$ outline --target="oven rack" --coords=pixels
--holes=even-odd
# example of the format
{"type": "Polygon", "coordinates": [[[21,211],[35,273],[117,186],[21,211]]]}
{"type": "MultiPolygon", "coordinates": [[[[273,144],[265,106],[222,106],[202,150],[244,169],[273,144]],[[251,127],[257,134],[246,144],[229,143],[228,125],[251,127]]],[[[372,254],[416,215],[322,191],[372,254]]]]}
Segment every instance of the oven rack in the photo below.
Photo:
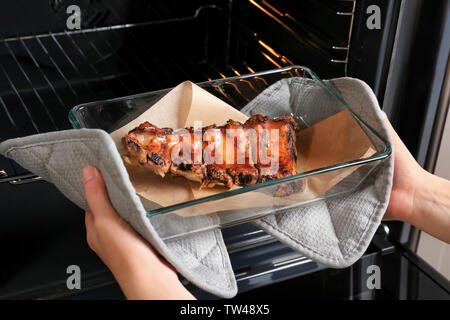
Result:
{"type": "MultiPolygon", "coordinates": [[[[183,80],[202,81],[244,73],[254,72],[250,65],[230,66],[220,68],[207,61],[199,64],[184,56],[174,57],[162,48],[158,56],[141,44],[135,33],[136,29],[161,24],[162,20],[157,22],[121,25],[87,30],[12,37],[0,40],[0,77],[0,118],[4,118],[1,124],[6,129],[9,125],[12,137],[20,130],[22,135],[39,133],[70,128],[67,117],[70,108],[80,103],[102,99],[106,99],[169,87],[183,80]],[[144,51],[149,60],[146,61],[131,51],[129,56],[134,59],[134,67],[114,49],[114,38],[103,37],[102,42],[103,49],[109,49],[109,53],[101,49],[98,43],[88,36],[100,33],[117,36],[125,31],[128,40],[134,46],[144,51]],[[112,55],[122,70],[111,74],[99,70],[93,58],[101,59],[107,55],[112,55]],[[154,65],[158,65],[162,55],[173,68],[171,72],[164,68],[160,68],[157,78],[154,74],[154,65]],[[42,53],[49,58],[45,63],[40,62],[42,53]],[[87,67],[90,72],[85,73],[79,70],[87,67]],[[181,78],[174,78],[173,73],[179,74],[181,78]],[[133,85],[129,84],[128,80],[133,80],[133,85]],[[49,71],[50,66],[53,70],[49,71]]],[[[0,183],[8,182],[17,185],[38,181],[40,177],[30,174],[8,160],[2,159],[8,162],[5,166],[0,162],[0,183]]],[[[203,8],[199,8],[194,16],[176,20],[195,19],[203,8]]]]}
{"type": "Polygon", "coordinates": [[[248,0],[249,3],[274,20],[285,29],[296,37],[297,41],[301,42],[305,45],[316,51],[327,58],[331,63],[344,65],[345,69],[345,75],[347,75],[347,70],[354,19],[356,4],[356,0],[339,0],[336,2],[329,2],[320,0],[316,2],[325,10],[329,11],[338,16],[351,18],[350,19],[346,44],[336,44],[330,35],[319,31],[313,26],[300,21],[288,12],[284,12],[278,8],[275,4],[265,0],[248,0]],[[345,51],[345,59],[336,58],[333,53],[328,53],[331,51],[338,52],[345,51]],[[339,2],[344,2],[351,3],[350,9],[342,10],[339,6],[339,2]],[[291,26],[295,26],[295,32],[291,26]]]}
{"type": "MultiPolygon", "coordinates": [[[[140,29],[151,28],[156,29],[170,26],[176,23],[196,20],[206,10],[225,10],[217,5],[204,5],[197,8],[193,14],[181,17],[97,27],[79,30],[15,36],[0,39],[0,124],[12,135],[5,138],[71,128],[66,116],[72,106],[86,102],[123,96],[170,87],[186,79],[196,82],[260,71],[261,67],[250,65],[244,61],[234,65],[219,66],[207,60],[198,62],[185,55],[175,55],[161,47],[156,52],[143,45],[137,33],[140,29]],[[127,46],[137,48],[145,53],[145,59],[131,50],[125,57],[119,51],[120,41],[124,36],[127,40],[127,46]],[[117,68],[109,70],[106,64],[112,61],[117,68]],[[166,69],[163,65],[171,65],[171,70],[166,69]],[[173,74],[178,74],[182,78],[175,78],[173,74]]],[[[7,159],[0,159],[0,183],[19,185],[42,180],[7,159]]],[[[267,61],[266,70],[295,64],[288,57],[281,55],[264,41],[262,37],[255,35],[253,40],[258,43],[260,53],[267,61]]],[[[267,1],[249,0],[250,5],[256,4],[263,7],[265,12],[277,12],[276,8],[267,1]]],[[[120,21],[119,13],[114,10],[114,4],[121,5],[120,1],[112,1],[109,5],[110,12],[120,21]]],[[[353,2],[353,12],[336,11],[336,15],[351,16],[352,24],[356,0],[349,0],[353,2]]],[[[349,45],[340,47],[329,44],[334,50],[346,50],[348,55],[349,45]]],[[[347,64],[348,59],[338,60],[330,58],[332,63],[340,63],[347,64]]],[[[351,23],[348,44],[351,38],[351,23]]],[[[287,19],[294,19],[287,14],[287,19]]]]}

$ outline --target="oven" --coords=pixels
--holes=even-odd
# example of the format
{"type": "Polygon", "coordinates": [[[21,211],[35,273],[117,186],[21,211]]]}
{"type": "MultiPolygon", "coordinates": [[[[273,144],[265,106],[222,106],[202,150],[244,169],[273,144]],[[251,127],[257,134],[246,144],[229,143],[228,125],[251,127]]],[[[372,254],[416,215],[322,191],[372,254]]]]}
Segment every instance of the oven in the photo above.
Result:
{"type": "MultiPolygon", "coordinates": [[[[423,166],[433,144],[433,127],[444,115],[437,102],[443,93],[445,73],[440,77],[439,70],[445,70],[448,58],[450,9],[448,1],[391,0],[196,0],[192,1],[96,0],[63,0],[33,1],[17,0],[0,3],[0,140],[50,131],[69,129],[68,111],[77,104],[172,87],[185,80],[198,82],[294,65],[304,65],[315,71],[322,79],[349,76],[362,79],[370,85],[401,136],[423,166]],[[381,28],[368,24],[367,19],[375,14],[381,28]]],[[[10,160],[0,157],[0,245],[3,255],[0,271],[0,297],[12,299],[39,298],[47,299],[124,298],[112,275],[86,244],[83,212],[68,200],[55,188],[10,160]],[[81,267],[81,290],[69,290],[66,285],[67,267],[74,264],[81,267]]],[[[363,299],[450,298],[450,282],[416,255],[418,232],[405,223],[382,223],[365,255],[352,266],[341,270],[329,269],[298,254],[251,224],[244,224],[222,230],[239,287],[237,299],[257,297],[264,293],[265,297],[363,299]],[[369,290],[366,285],[368,265],[378,264],[383,271],[381,290],[369,290]]],[[[182,279],[183,283],[199,298],[215,298],[182,279]]]]}

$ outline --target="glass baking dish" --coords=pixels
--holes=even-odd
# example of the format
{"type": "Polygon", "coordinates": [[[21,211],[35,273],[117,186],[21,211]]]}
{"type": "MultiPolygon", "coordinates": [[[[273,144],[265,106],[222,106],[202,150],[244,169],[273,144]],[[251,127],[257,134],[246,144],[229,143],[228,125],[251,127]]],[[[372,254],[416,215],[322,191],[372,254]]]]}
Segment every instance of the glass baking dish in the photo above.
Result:
{"type": "MultiPolygon", "coordinates": [[[[143,199],[144,207],[148,210],[147,215],[163,240],[174,239],[197,232],[219,228],[224,228],[256,219],[285,210],[292,209],[329,198],[353,192],[374,172],[391,153],[391,148],[388,142],[360,118],[334,90],[321,80],[308,68],[300,66],[292,66],[279,69],[197,83],[202,88],[239,110],[269,86],[284,78],[299,77],[315,81],[320,85],[320,90],[326,91],[331,102],[327,104],[327,114],[331,115],[347,109],[370,139],[377,152],[365,158],[339,163],[279,179],[226,191],[213,195],[164,207],[149,204],[143,199]],[[344,175],[344,178],[323,193],[305,196],[302,188],[290,188],[290,190],[298,190],[286,196],[279,195],[279,190],[300,184],[304,186],[319,181],[333,180],[337,175],[344,175]]],[[[74,128],[100,128],[110,133],[131,121],[150,108],[172,89],[164,89],[125,97],[93,102],[76,106],[69,112],[69,119],[74,128]]],[[[311,117],[301,111],[293,115],[303,129],[314,124],[311,117]]],[[[309,95],[307,103],[314,103],[315,95],[309,95]]]]}

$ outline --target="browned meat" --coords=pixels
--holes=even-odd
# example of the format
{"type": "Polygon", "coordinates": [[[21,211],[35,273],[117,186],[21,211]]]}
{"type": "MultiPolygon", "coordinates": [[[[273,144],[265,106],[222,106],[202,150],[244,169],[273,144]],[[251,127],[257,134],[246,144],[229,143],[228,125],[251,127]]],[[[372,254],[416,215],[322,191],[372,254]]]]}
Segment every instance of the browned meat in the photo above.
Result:
{"type": "Polygon", "coordinates": [[[274,119],[270,119],[262,115],[255,115],[242,124],[236,121],[230,120],[223,126],[213,125],[196,130],[192,127],[175,131],[169,128],[159,128],[148,122],[144,122],[123,137],[123,143],[129,154],[123,156],[125,163],[150,169],[157,174],[163,177],[168,173],[175,175],[183,176],[187,179],[201,183],[201,187],[212,187],[219,184],[230,188],[234,185],[245,186],[296,174],[296,161],[297,155],[295,146],[296,134],[298,127],[294,119],[290,116],[284,116],[274,119]]]}

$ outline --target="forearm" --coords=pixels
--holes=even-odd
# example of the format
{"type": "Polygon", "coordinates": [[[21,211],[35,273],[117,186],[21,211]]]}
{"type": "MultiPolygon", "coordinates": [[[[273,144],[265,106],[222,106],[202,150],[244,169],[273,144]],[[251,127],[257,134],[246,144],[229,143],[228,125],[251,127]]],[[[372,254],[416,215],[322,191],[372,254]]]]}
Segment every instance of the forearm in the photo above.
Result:
{"type": "Polygon", "coordinates": [[[424,171],[421,181],[421,184],[415,188],[413,199],[412,211],[406,222],[407,222],[437,238],[449,243],[450,243],[450,181],[436,176],[424,171]]]}
{"type": "Polygon", "coordinates": [[[112,268],[112,271],[127,299],[138,299],[153,300],[161,299],[165,300],[170,299],[195,299],[186,289],[177,278],[176,274],[166,267],[159,261],[145,261],[149,259],[155,259],[155,257],[144,256],[137,260],[129,259],[120,267],[112,268]]]}

